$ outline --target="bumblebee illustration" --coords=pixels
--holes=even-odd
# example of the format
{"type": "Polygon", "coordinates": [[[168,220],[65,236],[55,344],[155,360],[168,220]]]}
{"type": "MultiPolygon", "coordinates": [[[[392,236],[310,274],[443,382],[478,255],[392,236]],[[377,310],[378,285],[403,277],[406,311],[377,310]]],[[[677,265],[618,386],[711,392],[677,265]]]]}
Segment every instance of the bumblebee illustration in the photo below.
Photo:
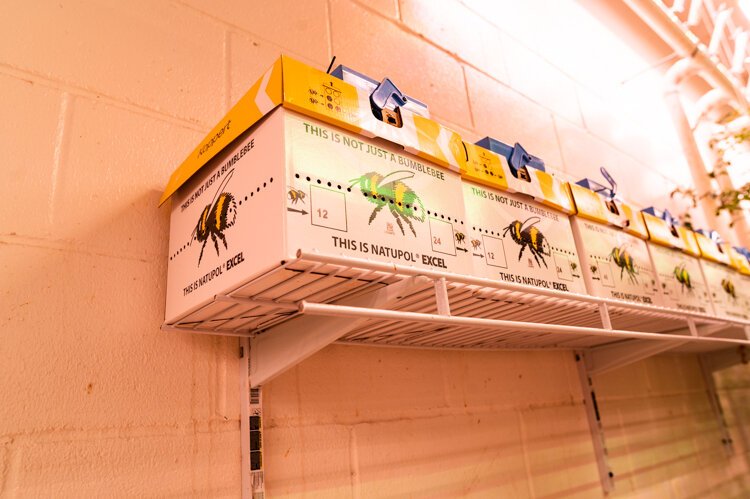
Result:
{"type": "Polygon", "coordinates": [[[465,240],[465,234],[464,234],[460,232],[456,232],[455,235],[456,242],[459,244],[462,244],[465,240]]]}
{"type": "Polygon", "coordinates": [[[622,280],[624,272],[627,272],[630,282],[637,283],[636,273],[637,274],[632,256],[622,246],[613,248],[610,254],[612,260],[621,270],[620,278],[622,280]]]}
{"type": "Polygon", "coordinates": [[[288,192],[288,197],[292,204],[297,204],[298,200],[305,204],[304,198],[305,200],[306,194],[304,191],[292,188],[288,192]]]}
{"type": "Polygon", "coordinates": [[[722,279],[721,284],[724,291],[728,294],[734,299],[736,299],[735,287],[733,283],[729,278],[724,278],[726,279],[722,279]]]}
{"type": "Polygon", "coordinates": [[[538,265],[544,264],[545,268],[549,268],[543,256],[550,256],[550,250],[544,234],[534,225],[542,220],[538,217],[531,217],[523,222],[516,220],[509,224],[504,230],[503,237],[509,232],[513,241],[521,247],[518,258],[520,262],[524,250],[528,247],[538,265]]]}
{"type": "Polygon", "coordinates": [[[476,239],[472,239],[471,242],[472,248],[475,250],[479,249],[481,246],[481,241],[480,241],[476,239]]]}
{"type": "Polygon", "coordinates": [[[673,269],[673,273],[678,282],[681,284],[681,288],[683,291],[686,287],[689,291],[693,289],[690,276],[688,272],[685,268],[685,264],[683,263],[673,269]]]}
{"type": "Polygon", "coordinates": [[[402,221],[406,224],[416,238],[416,233],[412,221],[425,222],[425,211],[419,196],[402,181],[414,177],[414,172],[401,170],[392,172],[384,176],[376,172],[369,172],[358,178],[350,180],[352,186],[358,184],[363,195],[376,206],[369,218],[368,225],[370,225],[381,210],[387,206],[403,235],[405,235],[405,230],[402,221]]]}
{"type": "Polygon", "coordinates": [[[590,265],[590,269],[593,274],[594,272],[594,274],[598,272],[598,267],[595,265],[590,265]]]}
{"type": "Polygon", "coordinates": [[[192,233],[191,237],[191,241],[196,240],[202,243],[198,264],[199,266],[202,259],[203,252],[210,236],[214,244],[218,257],[219,253],[218,239],[220,239],[227,250],[228,247],[224,231],[228,228],[234,225],[236,217],[237,207],[234,196],[231,194],[223,191],[234,172],[232,169],[226,176],[220,187],[217,190],[214,199],[203,210],[195,228],[192,233]]]}
{"type": "Polygon", "coordinates": [[[570,262],[570,266],[572,271],[575,272],[577,269],[578,264],[574,262],[570,262]]]}

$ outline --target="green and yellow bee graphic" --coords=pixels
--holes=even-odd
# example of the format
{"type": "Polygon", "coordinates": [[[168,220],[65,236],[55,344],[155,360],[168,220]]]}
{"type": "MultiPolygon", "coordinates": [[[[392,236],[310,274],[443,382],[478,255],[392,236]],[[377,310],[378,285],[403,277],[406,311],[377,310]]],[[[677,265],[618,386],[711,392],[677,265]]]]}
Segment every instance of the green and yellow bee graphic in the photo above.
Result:
{"type": "Polygon", "coordinates": [[[620,278],[622,280],[624,272],[626,271],[631,282],[637,283],[635,264],[631,255],[626,251],[624,246],[622,246],[613,248],[610,254],[612,260],[621,270],[620,278]]]}
{"type": "Polygon", "coordinates": [[[544,265],[548,269],[544,256],[550,256],[551,253],[548,244],[544,235],[535,225],[542,220],[538,217],[531,217],[523,222],[517,220],[510,223],[504,230],[503,237],[509,232],[513,241],[521,247],[518,258],[520,262],[524,250],[528,247],[538,266],[544,265]]]}
{"type": "Polygon", "coordinates": [[[219,250],[218,239],[220,239],[227,250],[228,248],[227,241],[223,231],[235,224],[237,210],[237,206],[233,195],[223,191],[234,172],[232,169],[225,177],[221,185],[217,190],[213,200],[210,204],[206,205],[202,212],[199,220],[191,235],[190,245],[194,239],[202,243],[198,264],[199,266],[202,259],[203,252],[210,236],[214,244],[217,255],[219,257],[219,250]]]}
{"type": "Polygon", "coordinates": [[[724,278],[726,279],[722,279],[721,284],[724,291],[734,299],[736,299],[736,295],[734,283],[728,278],[724,278]]]}
{"type": "Polygon", "coordinates": [[[405,232],[402,221],[406,223],[415,237],[417,235],[412,221],[425,222],[425,212],[422,202],[417,194],[402,181],[415,177],[412,171],[398,170],[384,176],[376,172],[369,172],[355,179],[350,180],[352,186],[358,184],[363,195],[376,206],[369,218],[368,225],[372,223],[379,212],[387,206],[391,214],[395,219],[400,230],[404,236],[405,232]]]}
{"type": "Polygon", "coordinates": [[[683,291],[686,287],[690,291],[693,289],[690,276],[688,272],[685,267],[685,262],[675,267],[673,272],[676,279],[681,284],[681,288],[683,291]]]}

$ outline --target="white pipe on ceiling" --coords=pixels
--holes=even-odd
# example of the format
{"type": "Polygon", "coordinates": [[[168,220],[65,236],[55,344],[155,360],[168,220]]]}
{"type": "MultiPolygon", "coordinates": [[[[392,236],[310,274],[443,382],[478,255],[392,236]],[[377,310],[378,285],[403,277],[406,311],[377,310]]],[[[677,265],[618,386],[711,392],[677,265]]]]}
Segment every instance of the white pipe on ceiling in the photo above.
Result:
{"type": "Polygon", "coordinates": [[[732,61],[732,65],[730,71],[737,77],[744,72],[744,65],[748,39],[750,35],[747,31],[740,30],[738,29],[735,35],[735,43],[732,61]]]}
{"type": "MultiPolygon", "coordinates": [[[[722,94],[715,92],[705,98],[699,113],[706,114],[712,108],[722,103],[732,106],[742,114],[748,114],[748,102],[742,89],[738,88],[736,79],[727,73],[707,52],[696,36],[683,28],[680,20],[661,3],[655,0],[624,0],[627,5],[677,53],[684,57],[671,66],[665,75],[666,85],[664,97],[675,126],[697,193],[708,193],[714,190],[694,134],[694,130],[689,121],[680,96],[679,85],[685,80],[698,74],[722,94]]],[[[716,214],[717,202],[709,197],[704,197],[698,203],[708,225],[727,233],[731,230],[716,214]]],[[[741,220],[736,218],[734,230],[737,239],[746,245],[750,243],[745,217],[741,215],[741,220]]],[[[692,0],[690,7],[690,13],[695,21],[702,3],[700,0],[692,0]]]]}
{"type": "Polygon", "coordinates": [[[715,20],[714,27],[707,51],[709,55],[713,55],[717,53],[725,27],[733,11],[731,8],[724,8],[716,15],[715,20]]]}
{"type": "Polygon", "coordinates": [[[692,27],[697,26],[700,20],[702,3],[702,0],[692,0],[689,11],[688,15],[687,24],[692,27]]]}
{"type": "MultiPolygon", "coordinates": [[[[655,0],[624,0],[625,4],[629,6],[646,24],[680,56],[692,58],[694,63],[701,71],[701,75],[714,87],[723,89],[726,93],[736,99],[739,108],[745,111],[750,107],[743,91],[739,89],[735,80],[713,60],[697,37],[682,27],[681,21],[660,2],[655,0]]],[[[692,12],[696,5],[702,3],[698,0],[693,0],[690,7],[692,12]]]]}

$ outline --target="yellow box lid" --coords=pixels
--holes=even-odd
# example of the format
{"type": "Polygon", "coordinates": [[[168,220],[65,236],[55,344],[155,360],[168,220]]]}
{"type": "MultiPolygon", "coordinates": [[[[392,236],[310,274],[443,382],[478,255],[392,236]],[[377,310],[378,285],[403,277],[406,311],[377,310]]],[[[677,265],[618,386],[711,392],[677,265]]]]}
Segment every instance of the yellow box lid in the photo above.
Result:
{"type": "Polygon", "coordinates": [[[733,247],[727,244],[727,251],[729,255],[730,262],[730,266],[737,270],[739,272],[745,275],[750,275],[750,263],[747,258],[733,247]]]}
{"type": "Polygon", "coordinates": [[[684,250],[686,243],[681,236],[677,228],[673,226],[663,219],[646,212],[641,212],[649,234],[649,240],[663,246],[684,250]]]}
{"type": "Polygon", "coordinates": [[[683,226],[678,226],[677,229],[678,233],[683,241],[684,245],[683,251],[688,254],[698,257],[701,256],[700,247],[699,249],[698,243],[695,236],[695,232],[683,226]]]}
{"type": "Polygon", "coordinates": [[[505,157],[481,146],[464,142],[467,160],[460,172],[463,178],[494,188],[529,195],[541,203],[563,212],[570,214],[574,213],[574,206],[567,183],[558,179],[549,173],[530,167],[526,170],[530,173],[530,180],[517,179],[512,173],[505,157]]]}
{"type": "Polygon", "coordinates": [[[729,255],[724,249],[723,245],[718,244],[706,235],[699,232],[694,232],[694,236],[698,244],[700,254],[702,258],[722,264],[729,265],[729,255]]]}
{"type": "Polygon", "coordinates": [[[480,146],[470,143],[464,142],[464,146],[466,150],[467,160],[461,170],[461,176],[466,179],[490,187],[504,190],[508,190],[508,182],[507,173],[509,170],[506,158],[480,146]]]}
{"type": "Polygon", "coordinates": [[[648,233],[640,211],[625,202],[618,200],[611,201],[613,210],[607,206],[607,200],[601,195],[587,188],[577,184],[569,183],[577,214],[581,217],[620,228],[629,233],[643,239],[648,238],[648,233]]]}
{"type": "Polygon", "coordinates": [[[376,136],[389,140],[404,147],[406,151],[439,165],[459,172],[466,164],[466,152],[462,139],[458,133],[436,122],[405,109],[401,110],[402,126],[396,127],[385,123],[373,116],[368,93],[344,81],[283,55],[263,75],[232,108],[173,173],[160,200],[161,205],[185,182],[210,160],[240,135],[258,122],[267,114],[279,105],[353,132],[371,137],[376,136]]]}

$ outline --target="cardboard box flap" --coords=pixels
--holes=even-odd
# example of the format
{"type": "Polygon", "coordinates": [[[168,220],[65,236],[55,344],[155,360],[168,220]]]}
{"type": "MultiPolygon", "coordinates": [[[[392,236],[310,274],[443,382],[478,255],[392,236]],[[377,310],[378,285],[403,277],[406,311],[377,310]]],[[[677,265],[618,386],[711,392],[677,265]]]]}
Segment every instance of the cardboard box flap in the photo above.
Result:
{"type": "Polygon", "coordinates": [[[705,259],[722,264],[729,265],[729,255],[724,250],[721,244],[710,237],[701,231],[697,231],[693,233],[696,240],[700,251],[700,255],[705,259]]]}
{"type": "Polygon", "coordinates": [[[363,114],[361,109],[359,92],[356,87],[340,79],[288,57],[282,56],[283,82],[283,103],[285,107],[356,133],[362,133],[363,114]]]}
{"type": "Polygon", "coordinates": [[[698,247],[698,243],[695,237],[695,232],[683,226],[678,226],[677,231],[684,243],[684,246],[683,250],[684,252],[693,256],[700,257],[701,255],[700,248],[698,247]]]}
{"type": "Polygon", "coordinates": [[[461,176],[466,179],[493,188],[508,190],[508,184],[507,173],[508,171],[506,158],[480,146],[469,143],[464,143],[467,155],[467,160],[464,166],[461,170],[461,176]]]}
{"type": "Polygon", "coordinates": [[[745,275],[750,275],[750,263],[745,255],[737,248],[729,246],[728,251],[730,259],[730,263],[731,267],[735,269],[739,272],[745,275]]]}
{"type": "MultiPolygon", "coordinates": [[[[544,204],[560,210],[568,214],[575,213],[574,204],[570,192],[568,182],[564,182],[545,171],[535,170],[532,175],[532,182],[525,185],[530,185],[535,193],[531,194],[539,201],[544,204]],[[541,195],[536,194],[538,191],[541,195]],[[535,183],[533,179],[537,179],[535,183]]],[[[524,184],[524,182],[514,178],[509,182],[511,189],[516,184],[524,184]]]]}
{"type": "Polygon", "coordinates": [[[176,190],[211,159],[240,135],[260,120],[263,116],[282,103],[282,60],[278,59],[232,108],[220,122],[213,128],[193,151],[172,174],[159,201],[159,205],[163,204],[176,190]]]}
{"type": "Polygon", "coordinates": [[[643,219],[639,211],[628,204],[619,200],[606,200],[604,196],[582,185],[570,183],[570,188],[578,216],[617,227],[642,239],[646,239],[648,235],[643,219]]]}
{"type": "Polygon", "coordinates": [[[649,234],[649,240],[654,242],[663,246],[684,250],[685,248],[685,243],[681,237],[676,227],[663,219],[645,211],[641,211],[649,234]]]}
{"type": "Polygon", "coordinates": [[[570,189],[576,206],[577,214],[584,218],[603,223],[609,223],[607,215],[607,209],[601,196],[589,189],[580,185],[570,183],[570,189]]]}
{"type": "MultiPolygon", "coordinates": [[[[615,200],[615,204],[617,207],[619,212],[622,216],[616,219],[624,224],[624,230],[643,239],[647,239],[648,233],[644,220],[640,211],[627,203],[615,200]]],[[[610,217],[616,217],[618,216],[608,211],[610,217]]]]}
{"type": "Polygon", "coordinates": [[[395,126],[379,119],[373,114],[367,89],[359,88],[325,72],[316,69],[283,55],[250,89],[204,139],[172,175],[160,200],[160,206],[186,181],[218,153],[272,110],[279,105],[353,132],[372,137],[380,137],[402,146],[406,151],[439,165],[459,172],[466,162],[466,154],[461,137],[458,133],[406,108],[399,110],[400,126],[395,126]]]}
{"type": "MultiPolygon", "coordinates": [[[[566,182],[561,181],[549,173],[533,167],[525,169],[525,177],[519,178],[513,175],[506,155],[499,154],[479,145],[464,143],[467,160],[460,172],[463,178],[491,187],[512,192],[522,193],[530,196],[539,202],[560,211],[570,214],[574,213],[574,205],[566,182]]],[[[510,146],[505,146],[512,150],[510,146]]]]}
{"type": "MultiPolygon", "coordinates": [[[[411,110],[408,105],[397,108],[396,113],[386,109],[379,119],[375,116],[370,97],[373,92],[371,79],[367,78],[362,85],[356,86],[289,58],[284,58],[284,106],[349,130],[371,137],[379,137],[403,146],[406,151],[458,173],[466,161],[466,154],[459,134],[429,118],[411,110]]],[[[385,80],[393,90],[395,86],[389,80],[385,80]]]]}

